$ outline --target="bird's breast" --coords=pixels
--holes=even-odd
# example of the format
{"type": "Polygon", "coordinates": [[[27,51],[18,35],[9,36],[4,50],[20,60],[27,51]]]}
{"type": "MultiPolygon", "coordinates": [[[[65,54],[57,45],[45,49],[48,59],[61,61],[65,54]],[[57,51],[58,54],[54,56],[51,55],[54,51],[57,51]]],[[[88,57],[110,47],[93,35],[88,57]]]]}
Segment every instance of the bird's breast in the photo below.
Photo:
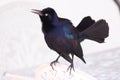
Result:
{"type": "Polygon", "coordinates": [[[69,53],[70,51],[70,44],[68,44],[64,38],[59,35],[55,36],[52,35],[51,37],[50,35],[48,36],[49,35],[45,36],[45,40],[49,48],[50,48],[58,52],[60,52],[69,53]]]}

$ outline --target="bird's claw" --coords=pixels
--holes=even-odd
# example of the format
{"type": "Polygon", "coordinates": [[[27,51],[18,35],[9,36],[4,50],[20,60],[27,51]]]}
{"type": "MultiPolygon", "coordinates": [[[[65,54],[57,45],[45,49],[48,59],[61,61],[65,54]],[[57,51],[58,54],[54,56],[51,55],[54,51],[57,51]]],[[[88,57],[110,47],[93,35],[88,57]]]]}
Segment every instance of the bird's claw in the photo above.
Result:
{"type": "Polygon", "coordinates": [[[55,64],[59,62],[56,60],[52,62],[51,61],[50,65],[54,71],[53,65],[57,65],[55,64]]]}
{"type": "Polygon", "coordinates": [[[67,69],[68,72],[70,69],[70,75],[71,73],[72,68],[74,72],[75,70],[73,64],[71,64],[67,69]]]}

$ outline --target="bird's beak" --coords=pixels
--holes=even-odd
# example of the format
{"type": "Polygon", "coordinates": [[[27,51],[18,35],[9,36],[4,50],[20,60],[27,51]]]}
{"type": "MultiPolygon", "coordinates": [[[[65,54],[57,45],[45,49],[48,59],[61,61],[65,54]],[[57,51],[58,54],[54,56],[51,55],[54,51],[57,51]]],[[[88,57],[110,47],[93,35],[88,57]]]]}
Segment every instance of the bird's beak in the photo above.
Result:
{"type": "Polygon", "coordinates": [[[39,15],[41,16],[45,15],[41,12],[41,10],[32,9],[32,11],[31,12],[39,15]]]}

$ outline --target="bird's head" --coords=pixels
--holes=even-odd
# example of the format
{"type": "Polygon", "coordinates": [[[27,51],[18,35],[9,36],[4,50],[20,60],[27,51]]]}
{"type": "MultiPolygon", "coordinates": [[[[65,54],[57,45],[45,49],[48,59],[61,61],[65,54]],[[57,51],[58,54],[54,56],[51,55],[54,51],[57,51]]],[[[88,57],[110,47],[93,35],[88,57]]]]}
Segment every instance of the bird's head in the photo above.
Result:
{"type": "Polygon", "coordinates": [[[39,15],[42,22],[45,23],[51,23],[57,19],[57,15],[54,9],[50,8],[46,8],[42,10],[40,10],[32,9],[32,12],[39,15]]]}

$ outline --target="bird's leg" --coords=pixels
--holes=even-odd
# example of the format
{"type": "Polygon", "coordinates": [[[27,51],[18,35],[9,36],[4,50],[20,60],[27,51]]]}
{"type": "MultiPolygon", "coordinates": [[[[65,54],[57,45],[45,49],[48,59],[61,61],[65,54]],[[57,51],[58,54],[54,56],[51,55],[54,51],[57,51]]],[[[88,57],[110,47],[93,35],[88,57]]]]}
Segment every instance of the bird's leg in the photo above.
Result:
{"type": "Polygon", "coordinates": [[[50,65],[54,71],[53,64],[56,65],[57,62],[58,64],[58,59],[59,59],[61,55],[59,55],[56,60],[52,61],[50,64],[50,65]]]}
{"type": "Polygon", "coordinates": [[[67,71],[70,70],[70,75],[71,73],[72,68],[74,70],[73,60],[74,56],[73,54],[72,56],[72,60],[69,55],[63,54],[62,57],[67,60],[67,61],[71,63],[72,64],[68,67],[67,71]]]}
{"type": "Polygon", "coordinates": [[[75,71],[73,62],[74,56],[74,54],[72,54],[72,61],[70,63],[72,64],[68,67],[67,71],[70,70],[70,75],[71,73],[72,68],[74,72],[75,71]]]}
{"type": "Polygon", "coordinates": [[[72,62],[71,64],[67,69],[68,72],[70,69],[70,75],[71,73],[72,68],[74,72],[75,71],[74,68],[74,66],[72,62]]]}

